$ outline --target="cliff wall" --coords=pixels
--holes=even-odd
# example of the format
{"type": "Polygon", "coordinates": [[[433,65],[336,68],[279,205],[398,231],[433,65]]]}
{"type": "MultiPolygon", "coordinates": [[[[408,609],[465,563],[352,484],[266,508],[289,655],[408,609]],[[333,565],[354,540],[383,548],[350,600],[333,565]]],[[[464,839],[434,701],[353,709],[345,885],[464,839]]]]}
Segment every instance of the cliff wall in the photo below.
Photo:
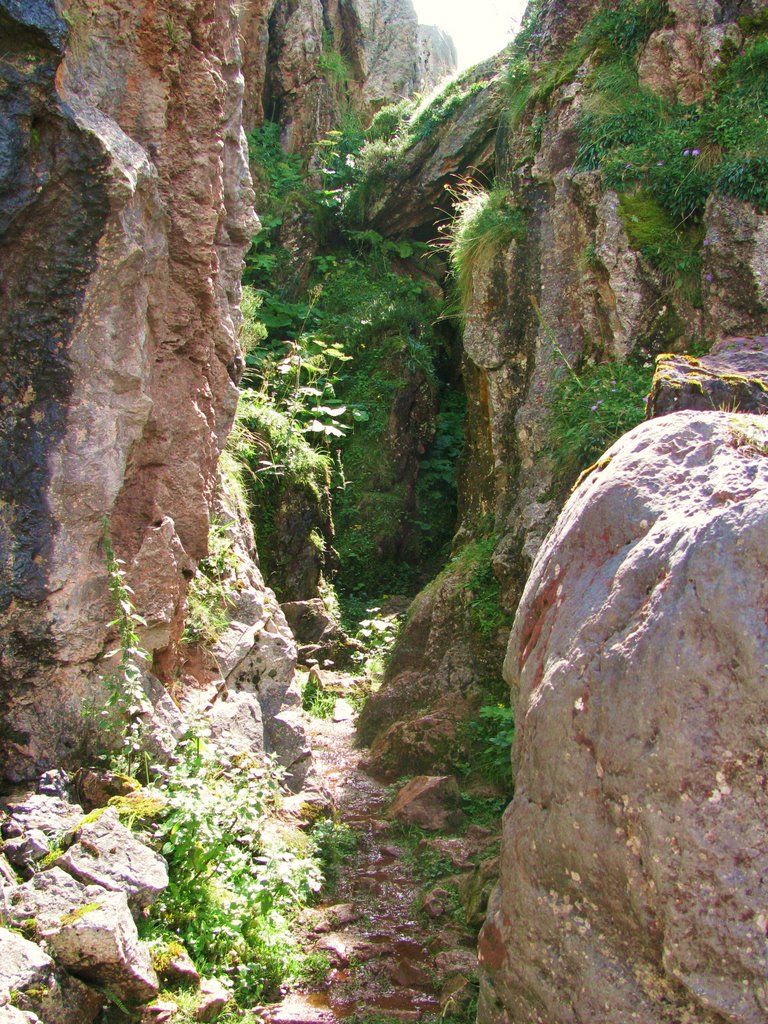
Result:
{"type": "Polygon", "coordinates": [[[0,654],[4,707],[2,738],[4,773],[15,779],[72,759],[82,734],[80,707],[95,692],[113,615],[101,542],[105,521],[147,624],[143,637],[160,678],[170,680],[176,668],[175,643],[181,634],[187,581],[206,552],[216,462],[234,414],[241,359],[236,337],[242,256],[256,225],[241,127],[242,79],[236,20],[228,4],[207,0],[167,4],[123,2],[67,3],[59,12],[52,2],[1,3],[4,141],[0,193],[3,217],[2,302],[2,581],[0,654]]]}

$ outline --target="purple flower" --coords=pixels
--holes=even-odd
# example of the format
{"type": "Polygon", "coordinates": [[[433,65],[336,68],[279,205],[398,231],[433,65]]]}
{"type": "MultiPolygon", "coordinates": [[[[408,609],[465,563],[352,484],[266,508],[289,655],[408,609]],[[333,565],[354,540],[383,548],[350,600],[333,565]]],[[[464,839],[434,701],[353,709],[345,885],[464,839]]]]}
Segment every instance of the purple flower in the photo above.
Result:
{"type": "Polygon", "coordinates": [[[657,161],[657,166],[664,166],[664,161],[657,161]]]}
{"type": "Polygon", "coordinates": [[[691,149],[685,149],[683,152],[683,156],[690,156],[691,151],[689,150],[691,149]]]}
{"type": "Polygon", "coordinates": [[[598,407],[598,405],[596,404],[591,407],[591,411],[597,411],[598,407]]]}
{"type": "Polygon", "coordinates": [[[694,148],[691,152],[692,157],[696,157],[700,155],[700,150],[696,148],[694,148]]]}
{"type": "Polygon", "coordinates": [[[705,238],[703,241],[703,246],[709,246],[710,242],[709,240],[705,238]]]}
{"type": "Polygon", "coordinates": [[[707,282],[712,282],[713,280],[713,276],[710,272],[705,275],[705,280],[709,281],[707,282]]]}

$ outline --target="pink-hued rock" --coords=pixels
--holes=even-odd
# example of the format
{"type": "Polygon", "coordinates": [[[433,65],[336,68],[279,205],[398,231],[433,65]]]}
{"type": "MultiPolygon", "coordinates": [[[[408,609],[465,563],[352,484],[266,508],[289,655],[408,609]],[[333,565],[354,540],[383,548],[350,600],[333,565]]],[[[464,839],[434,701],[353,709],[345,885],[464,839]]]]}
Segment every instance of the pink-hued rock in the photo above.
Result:
{"type": "Polygon", "coordinates": [[[436,831],[445,827],[456,819],[458,813],[459,788],[455,776],[417,776],[401,789],[388,811],[388,817],[410,824],[415,824],[429,831],[436,831]]]}
{"type": "Polygon", "coordinates": [[[0,325],[6,387],[0,451],[13,451],[13,472],[0,478],[3,551],[0,644],[0,675],[4,683],[1,763],[9,778],[29,778],[52,763],[71,764],[85,734],[80,713],[84,699],[102,697],[96,662],[114,643],[107,625],[114,617],[101,541],[105,517],[147,626],[142,639],[166,679],[174,673],[174,644],[181,632],[187,579],[206,550],[216,462],[234,413],[242,359],[237,339],[241,259],[257,224],[241,126],[242,81],[234,5],[205,0],[162,8],[147,0],[93,0],[65,22],[52,4],[3,4],[3,35],[17,40],[0,73],[17,73],[14,105],[7,109],[0,188],[13,197],[3,236],[0,325]]]}
{"type": "Polygon", "coordinates": [[[642,424],[615,444],[600,467],[577,488],[540,551],[515,620],[504,668],[517,708],[516,795],[505,817],[500,877],[479,942],[484,979],[479,1021],[574,1022],[661,1024],[723,1021],[758,1024],[768,1013],[765,879],[768,875],[768,807],[764,798],[768,673],[768,469],[766,420],[755,416],[682,412],[642,424]]]}

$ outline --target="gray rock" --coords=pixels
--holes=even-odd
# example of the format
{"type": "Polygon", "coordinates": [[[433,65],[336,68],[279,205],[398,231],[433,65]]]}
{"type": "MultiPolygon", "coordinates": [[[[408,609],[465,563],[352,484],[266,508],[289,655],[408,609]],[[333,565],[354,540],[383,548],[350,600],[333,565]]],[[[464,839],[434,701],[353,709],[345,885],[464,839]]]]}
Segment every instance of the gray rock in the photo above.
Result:
{"type": "Polygon", "coordinates": [[[166,861],[140,841],[121,823],[114,808],[108,808],[95,819],[80,827],[75,833],[75,842],[54,864],[85,885],[99,885],[108,890],[125,893],[129,904],[135,913],[147,908],[168,886],[168,871],[166,861]]]}
{"type": "Polygon", "coordinates": [[[16,875],[4,854],[0,853],[0,889],[14,887],[19,884],[16,875]]]}
{"type": "Polygon", "coordinates": [[[540,552],[516,617],[504,667],[517,710],[516,796],[505,815],[500,877],[480,939],[480,960],[484,978],[479,1020],[546,1020],[552,1024],[591,1019],[606,1024],[673,1024],[722,1020],[751,1024],[766,1020],[768,956],[763,880],[768,872],[768,815],[763,794],[768,704],[768,575],[764,569],[768,539],[768,434],[764,417],[707,413],[675,413],[638,426],[610,449],[603,464],[576,489],[540,552]]]}
{"type": "Polygon", "coordinates": [[[66,801],[71,802],[72,798],[72,789],[68,773],[61,769],[53,769],[42,774],[37,782],[36,791],[39,795],[54,796],[66,801]]]}
{"type": "Polygon", "coordinates": [[[39,830],[47,836],[58,837],[71,833],[84,817],[83,809],[78,805],[54,796],[39,794],[32,794],[21,803],[9,803],[10,820],[3,828],[3,834],[7,835],[7,827],[16,827],[19,831],[15,834],[20,835],[33,830],[39,830]]]}
{"type": "Polygon", "coordinates": [[[40,1024],[40,1019],[36,1014],[22,1011],[10,1005],[0,1005],[0,1024],[40,1024]]]}
{"type": "Polygon", "coordinates": [[[136,926],[130,912],[125,894],[108,891],[99,886],[84,886],[59,868],[55,867],[38,875],[11,893],[8,901],[11,923],[17,926],[32,923],[38,938],[45,940],[57,963],[81,979],[110,987],[123,1001],[145,1003],[158,993],[158,983],[147,947],[139,941],[136,926]]]}
{"type": "Polygon", "coordinates": [[[12,997],[19,1009],[40,1015],[43,1021],[55,1024],[92,1024],[102,1007],[104,1001],[100,995],[76,979],[57,970],[54,962],[41,947],[13,932],[0,927],[0,1004],[12,997]]]}
{"type": "Polygon", "coordinates": [[[2,850],[9,863],[19,870],[29,870],[32,865],[46,857],[49,852],[49,845],[47,835],[39,829],[30,829],[21,836],[10,838],[4,841],[2,850]]]}
{"type": "Polygon", "coordinates": [[[207,1022],[214,1021],[231,1000],[231,993],[215,978],[203,978],[200,983],[200,1001],[195,1012],[196,1019],[201,1022],[207,1022]]]}
{"type": "Polygon", "coordinates": [[[0,927],[0,1001],[12,993],[25,994],[28,989],[34,989],[47,994],[54,986],[54,961],[38,945],[5,928],[0,927]]]}
{"type": "Polygon", "coordinates": [[[682,410],[705,411],[723,411],[759,414],[768,413],[768,336],[752,338],[726,338],[716,343],[707,355],[699,357],[668,355],[658,356],[653,384],[648,398],[647,411],[650,418],[682,410]]]}

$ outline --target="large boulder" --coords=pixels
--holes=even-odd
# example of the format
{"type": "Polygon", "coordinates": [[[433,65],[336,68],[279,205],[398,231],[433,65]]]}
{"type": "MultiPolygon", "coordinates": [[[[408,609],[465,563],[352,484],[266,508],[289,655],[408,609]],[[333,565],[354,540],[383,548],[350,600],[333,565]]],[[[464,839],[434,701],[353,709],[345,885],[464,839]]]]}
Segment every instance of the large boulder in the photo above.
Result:
{"type": "Polygon", "coordinates": [[[658,358],[652,387],[647,404],[649,418],[680,410],[723,411],[762,414],[768,412],[768,336],[750,338],[736,337],[723,339],[716,343],[707,355],[698,358],[690,356],[667,354],[658,358]]]}
{"type": "Polygon", "coordinates": [[[12,1002],[21,1011],[38,1014],[45,1024],[92,1024],[104,1003],[102,996],[81,982],[57,970],[53,960],[42,948],[17,933],[0,927],[0,1021],[4,1020],[1,1011],[12,1002]]]}
{"type": "Polygon", "coordinates": [[[644,423],[621,439],[570,499],[536,560],[509,642],[504,672],[517,706],[516,795],[504,818],[501,876],[479,943],[484,980],[479,1021],[574,1022],[669,1024],[681,1022],[759,1024],[768,1014],[765,878],[768,873],[768,811],[764,796],[768,694],[768,572],[768,437],[762,417],[684,411],[644,423]]]}

